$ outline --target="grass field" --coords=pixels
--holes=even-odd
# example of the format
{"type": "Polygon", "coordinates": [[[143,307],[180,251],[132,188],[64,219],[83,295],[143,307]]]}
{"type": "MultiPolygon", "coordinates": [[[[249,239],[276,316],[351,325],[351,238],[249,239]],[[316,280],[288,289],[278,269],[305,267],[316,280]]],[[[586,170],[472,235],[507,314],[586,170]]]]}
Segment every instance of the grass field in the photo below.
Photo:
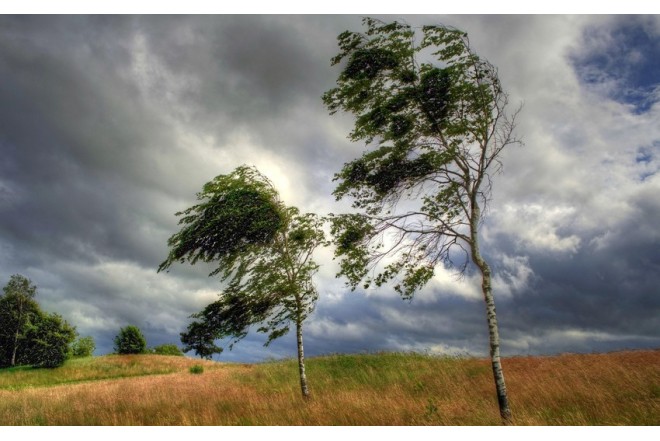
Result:
{"type": "MultiPolygon", "coordinates": [[[[306,366],[313,399],[306,403],[300,397],[296,362],[289,360],[249,365],[208,362],[186,358],[152,355],[95,357],[68,361],[63,367],[54,370],[17,368],[0,370],[0,425],[496,425],[500,423],[490,368],[488,360],[388,353],[367,355],[334,355],[309,359],[306,366]],[[192,374],[189,369],[195,365],[203,366],[203,374],[192,374]]],[[[551,357],[512,357],[503,361],[514,419],[518,425],[660,425],[660,350],[581,355],[570,354],[551,357]]]]}

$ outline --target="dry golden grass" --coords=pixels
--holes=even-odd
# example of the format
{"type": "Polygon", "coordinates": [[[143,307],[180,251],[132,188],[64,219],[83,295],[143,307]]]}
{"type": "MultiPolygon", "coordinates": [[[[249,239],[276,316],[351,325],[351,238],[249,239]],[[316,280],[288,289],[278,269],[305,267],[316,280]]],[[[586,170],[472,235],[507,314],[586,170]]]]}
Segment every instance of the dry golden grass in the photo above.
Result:
{"type": "Polygon", "coordinates": [[[660,425],[660,350],[581,355],[569,354],[552,357],[535,357],[513,358],[506,360],[505,369],[509,377],[508,386],[513,404],[513,411],[517,421],[522,424],[565,425],[660,425]]]}
{"type": "MultiPolygon", "coordinates": [[[[295,361],[288,361],[250,365],[221,364],[177,357],[138,356],[123,362],[147,365],[156,372],[162,363],[178,370],[174,373],[103,380],[15,390],[0,390],[0,425],[494,425],[500,423],[489,364],[486,360],[430,357],[411,354],[377,354],[373,355],[340,355],[316,358],[308,360],[308,372],[313,398],[307,403],[300,398],[295,361]],[[205,373],[193,376],[188,370],[193,364],[203,364],[205,373]]],[[[660,350],[592,355],[564,355],[553,357],[519,357],[504,359],[504,365],[515,424],[527,425],[660,425],[660,350]]]]}

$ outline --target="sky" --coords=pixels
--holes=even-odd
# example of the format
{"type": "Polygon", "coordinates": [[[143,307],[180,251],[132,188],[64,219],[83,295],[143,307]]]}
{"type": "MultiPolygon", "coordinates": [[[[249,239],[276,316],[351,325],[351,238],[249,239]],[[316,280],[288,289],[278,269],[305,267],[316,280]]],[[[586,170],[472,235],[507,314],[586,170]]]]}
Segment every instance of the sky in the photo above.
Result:
{"type": "MultiPolygon", "coordinates": [[[[176,212],[192,206],[204,183],[243,164],[253,165],[272,180],[286,204],[321,214],[349,211],[350,201],[334,201],[332,180],[343,164],[362,154],[366,146],[346,139],[353,125],[350,115],[328,115],[320,96],[335,85],[339,70],[329,62],[337,52],[336,36],[345,30],[361,30],[361,15],[142,16],[4,16],[0,18],[0,285],[4,287],[12,274],[23,274],[37,286],[37,300],[44,310],[61,314],[84,336],[94,336],[98,355],[112,352],[113,338],[126,324],[141,327],[149,346],[178,341],[191,315],[216,299],[223,285],[209,276],[212,265],[174,265],[167,274],[155,271],[168,254],[167,239],[178,230],[176,212]]],[[[480,233],[482,252],[494,270],[494,287],[503,356],[660,348],[660,15],[592,15],[374,15],[386,21],[402,19],[414,26],[443,24],[465,29],[476,52],[496,65],[513,110],[523,103],[516,132],[525,144],[504,150],[502,173],[495,177],[492,201],[480,233]]],[[[389,287],[351,292],[335,275],[338,269],[330,248],[315,255],[322,268],[314,279],[320,295],[315,312],[305,321],[305,355],[397,351],[487,356],[488,332],[479,279],[473,269],[462,278],[439,266],[433,280],[411,301],[404,301],[389,287]]],[[[218,360],[248,362],[295,356],[295,334],[290,334],[263,348],[266,336],[253,332],[218,360]]]]}

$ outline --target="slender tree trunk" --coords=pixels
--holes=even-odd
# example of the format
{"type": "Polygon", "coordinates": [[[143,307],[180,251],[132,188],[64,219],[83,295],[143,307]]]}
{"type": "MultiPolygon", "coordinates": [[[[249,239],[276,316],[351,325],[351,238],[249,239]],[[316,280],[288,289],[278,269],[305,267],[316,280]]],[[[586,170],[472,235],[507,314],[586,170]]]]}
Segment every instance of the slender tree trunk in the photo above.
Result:
{"type": "Polygon", "coordinates": [[[304,352],[302,330],[302,320],[298,319],[296,322],[297,350],[300,381],[301,390],[303,398],[307,400],[310,397],[305,370],[304,359],[304,352]]]}
{"type": "Polygon", "coordinates": [[[491,276],[490,269],[486,262],[479,257],[479,259],[474,259],[476,265],[480,268],[482,275],[482,289],[486,305],[487,319],[489,332],[491,364],[495,383],[501,417],[505,425],[511,424],[511,411],[509,407],[507,392],[501,363],[500,354],[499,336],[495,305],[491,287],[491,276]]]}
{"type": "Polygon", "coordinates": [[[482,290],[486,307],[488,328],[489,332],[490,352],[491,362],[501,418],[504,425],[508,425],[512,424],[511,415],[503,372],[501,364],[499,336],[495,305],[491,283],[491,271],[489,266],[480,254],[477,230],[480,213],[478,205],[473,200],[473,206],[471,224],[471,248],[472,260],[479,269],[482,275],[482,290]]]}
{"type": "Polygon", "coordinates": [[[17,330],[14,337],[14,342],[10,366],[14,367],[16,363],[16,358],[18,343],[19,331],[17,328],[17,330]]]}

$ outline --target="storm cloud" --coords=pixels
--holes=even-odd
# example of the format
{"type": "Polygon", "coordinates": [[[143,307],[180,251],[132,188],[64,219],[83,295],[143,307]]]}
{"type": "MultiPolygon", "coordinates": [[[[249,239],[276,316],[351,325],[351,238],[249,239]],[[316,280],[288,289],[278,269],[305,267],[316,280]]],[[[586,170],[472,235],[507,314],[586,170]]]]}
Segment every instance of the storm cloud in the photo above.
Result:
{"type": "MultiPolygon", "coordinates": [[[[98,355],[112,351],[112,338],[123,325],[136,324],[146,333],[148,344],[177,343],[190,315],[214,300],[223,286],[208,276],[212,266],[175,265],[168,274],[155,271],[167,255],[166,241],[178,228],[174,213],[191,206],[204,183],[243,164],[254,165],[274,182],[286,203],[320,214],[349,210],[350,201],[334,201],[334,173],[365,149],[346,140],[353,121],[346,115],[329,116],[319,97],[334,85],[339,69],[330,65],[339,32],[360,29],[360,16],[1,16],[0,26],[0,285],[16,272],[30,278],[38,287],[37,299],[44,309],[62,314],[84,335],[95,336],[98,355]]],[[[659,52],[660,21],[657,16],[415,16],[402,17],[414,26],[443,23],[465,29],[476,52],[496,65],[513,108],[523,102],[517,132],[526,145],[505,151],[503,172],[495,177],[493,199],[482,230],[482,249],[495,271],[495,292],[504,355],[602,351],[660,347],[660,179],[658,175],[660,147],[660,79],[659,52]]],[[[336,274],[331,250],[321,250],[316,259],[323,265],[316,279],[321,299],[305,326],[307,354],[388,350],[487,354],[487,329],[478,276],[469,270],[461,279],[445,268],[437,268],[435,278],[410,302],[399,299],[390,287],[350,292],[336,274]]],[[[293,356],[295,344],[292,334],[263,349],[264,336],[253,333],[220,359],[246,361],[293,356]]]]}

